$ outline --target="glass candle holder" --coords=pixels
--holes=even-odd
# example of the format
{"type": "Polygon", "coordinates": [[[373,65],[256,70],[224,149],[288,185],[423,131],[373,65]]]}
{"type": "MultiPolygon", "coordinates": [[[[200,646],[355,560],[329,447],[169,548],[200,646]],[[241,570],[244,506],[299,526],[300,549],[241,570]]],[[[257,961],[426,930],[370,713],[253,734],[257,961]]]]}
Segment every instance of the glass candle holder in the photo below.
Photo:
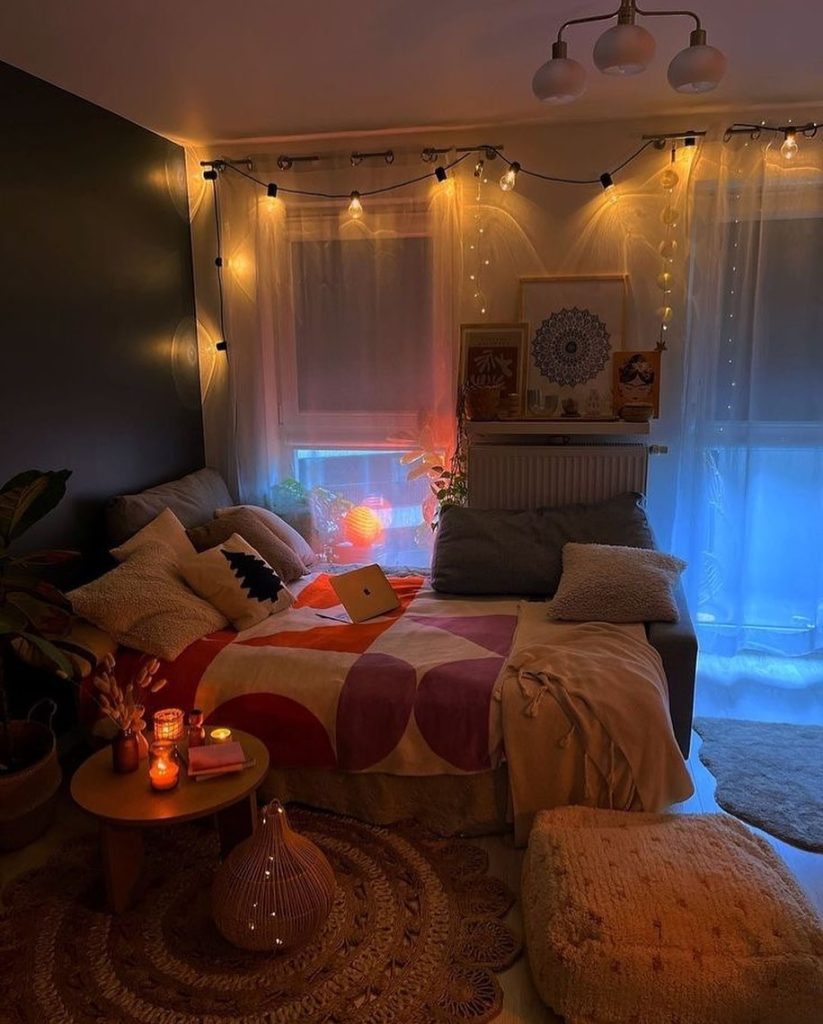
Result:
{"type": "Polygon", "coordinates": [[[174,789],[179,781],[180,766],[175,757],[174,743],[167,741],[156,741],[151,744],[149,755],[149,778],[152,789],[158,791],[166,791],[174,789]]]}
{"type": "Polygon", "coordinates": [[[210,743],[226,743],[232,741],[232,734],[231,729],[224,727],[219,727],[211,730],[209,734],[210,743]]]}
{"type": "Polygon", "coordinates": [[[169,708],[156,711],[153,716],[153,728],[155,741],[167,741],[175,743],[183,740],[185,735],[184,718],[184,713],[182,709],[174,708],[169,708]]]}

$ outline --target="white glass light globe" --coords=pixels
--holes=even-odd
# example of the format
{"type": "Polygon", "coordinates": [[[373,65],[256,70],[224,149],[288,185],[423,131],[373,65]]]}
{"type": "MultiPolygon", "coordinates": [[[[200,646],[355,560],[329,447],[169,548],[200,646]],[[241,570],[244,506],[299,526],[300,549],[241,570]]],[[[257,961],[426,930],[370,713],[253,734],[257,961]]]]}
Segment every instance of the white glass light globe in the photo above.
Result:
{"type": "Polygon", "coordinates": [[[726,71],[727,63],[725,55],[714,47],[707,45],[691,45],[678,53],[670,63],[668,71],[668,80],[672,88],[681,93],[702,93],[714,89],[722,79],[726,71]]]}
{"type": "Polygon", "coordinates": [[[571,102],[581,95],[585,89],[586,75],[583,66],[577,61],[567,58],[554,58],[547,61],[535,72],[532,83],[532,89],[536,97],[543,102],[554,104],[562,104],[571,102]]]}
{"type": "Polygon", "coordinates": [[[602,34],[594,46],[593,59],[595,64],[602,73],[613,75],[632,75],[642,73],[654,57],[655,49],[655,41],[649,32],[640,26],[629,24],[618,24],[602,34]]]}

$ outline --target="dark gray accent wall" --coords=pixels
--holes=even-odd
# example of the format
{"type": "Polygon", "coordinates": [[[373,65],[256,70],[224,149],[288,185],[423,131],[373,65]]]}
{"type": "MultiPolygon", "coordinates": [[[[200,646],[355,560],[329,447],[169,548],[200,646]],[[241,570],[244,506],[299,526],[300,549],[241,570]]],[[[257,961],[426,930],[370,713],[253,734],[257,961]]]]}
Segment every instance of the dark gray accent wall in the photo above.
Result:
{"type": "Polygon", "coordinates": [[[193,278],[183,149],[169,141],[118,116],[10,66],[0,65],[0,482],[25,469],[73,469],[66,500],[28,537],[33,544],[71,546],[91,553],[103,545],[101,510],[108,496],[136,490],[203,466],[203,441],[194,322],[193,278]]]}

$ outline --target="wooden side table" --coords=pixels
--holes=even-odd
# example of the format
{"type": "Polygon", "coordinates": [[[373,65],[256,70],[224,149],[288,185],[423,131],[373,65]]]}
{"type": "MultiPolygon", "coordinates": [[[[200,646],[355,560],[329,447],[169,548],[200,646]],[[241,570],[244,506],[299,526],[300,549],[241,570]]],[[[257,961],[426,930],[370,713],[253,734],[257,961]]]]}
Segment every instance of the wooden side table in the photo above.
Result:
{"type": "Polygon", "coordinates": [[[110,748],[106,747],[88,758],[73,775],[70,793],[76,803],[98,819],[107,898],[110,911],[120,913],[130,905],[141,873],[144,852],[143,829],[186,822],[215,814],[223,858],[240,841],[253,833],[257,821],[256,792],[268,770],[269,758],[265,745],[252,735],[233,728],[231,737],[241,743],[247,758],[254,760],[254,765],[239,772],[199,781],[189,779],[182,767],[178,786],[169,792],[155,792],[150,787],[147,762],[143,760],[136,772],[119,776],[112,769],[110,748]]]}

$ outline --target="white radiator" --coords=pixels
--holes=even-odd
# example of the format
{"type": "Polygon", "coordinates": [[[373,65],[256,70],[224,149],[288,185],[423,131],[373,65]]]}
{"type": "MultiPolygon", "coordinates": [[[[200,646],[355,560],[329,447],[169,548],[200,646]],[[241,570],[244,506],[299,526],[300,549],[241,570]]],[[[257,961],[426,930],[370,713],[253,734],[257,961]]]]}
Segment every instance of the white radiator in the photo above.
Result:
{"type": "Polygon", "coordinates": [[[468,469],[468,504],[475,508],[522,509],[554,506],[576,502],[596,502],[627,491],[646,492],[648,449],[642,444],[551,446],[473,444],[469,446],[468,469]]]}

